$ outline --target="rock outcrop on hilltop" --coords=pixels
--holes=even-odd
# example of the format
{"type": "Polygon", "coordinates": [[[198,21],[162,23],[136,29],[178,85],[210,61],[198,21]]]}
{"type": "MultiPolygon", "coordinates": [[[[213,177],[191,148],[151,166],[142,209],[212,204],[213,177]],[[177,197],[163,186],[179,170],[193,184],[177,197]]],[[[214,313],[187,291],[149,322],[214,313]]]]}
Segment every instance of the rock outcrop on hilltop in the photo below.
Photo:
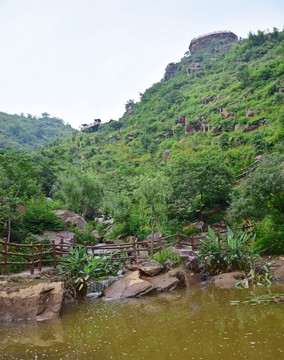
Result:
{"type": "Polygon", "coordinates": [[[229,31],[217,31],[219,32],[214,32],[204,35],[198,37],[191,40],[189,47],[190,52],[193,53],[197,50],[198,50],[205,46],[210,42],[213,40],[218,40],[229,39],[236,40],[239,38],[233,32],[229,31]]]}

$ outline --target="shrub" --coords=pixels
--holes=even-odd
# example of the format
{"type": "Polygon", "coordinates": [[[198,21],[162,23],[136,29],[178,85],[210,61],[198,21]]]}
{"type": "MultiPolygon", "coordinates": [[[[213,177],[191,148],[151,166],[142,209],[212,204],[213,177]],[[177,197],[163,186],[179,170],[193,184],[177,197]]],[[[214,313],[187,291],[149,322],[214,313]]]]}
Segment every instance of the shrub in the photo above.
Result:
{"type": "Polygon", "coordinates": [[[92,278],[101,278],[115,273],[121,264],[113,259],[116,253],[95,257],[91,254],[87,253],[84,247],[73,248],[72,245],[69,249],[70,254],[60,259],[63,261],[59,265],[60,274],[63,278],[67,286],[75,298],[84,298],[87,293],[88,280],[92,278]]]}
{"type": "Polygon", "coordinates": [[[262,247],[264,253],[269,254],[284,254],[284,224],[276,224],[268,218],[262,221],[257,223],[257,224],[254,228],[256,235],[256,244],[260,247],[262,247]]]}
{"type": "Polygon", "coordinates": [[[168,247],[154,254],[153,259],[161,264],[162,264],[167,260],[169,259],[172,262],[177,265],[181,264],[184,261],[179,255],[174,248],[170,247],[168,247]]]}
{"type": "Polygon", "coordinates": [[[251,238],[247,232],[242,232],[239,234],[234,234],[232,230],[227,226],[228,236],[226,237],[220,233],[221,241],[215,235],[214,231],[209,227],[207,237],[208,241],[200,240],[201,244],[199,256],[199,260],[204,268],[212,275],[224,272],[227,272],[237,270],[249,270],[257,259],[258,260],[261,249],[255,245],[255,234],[251,238]]]}
{"type": "Polygon", "coordinates": [[[29,201],[26,205],[27,209],[27,213],[23,217],[20,227],[23,232],[27,234],[31,233],[36,234],[44,230],[48,230],[59,231],[64,229],[64,226],[60,218],[57,217],[52,211],[52,205],[44,198],[37,199],[33,199],[29,201]]]}

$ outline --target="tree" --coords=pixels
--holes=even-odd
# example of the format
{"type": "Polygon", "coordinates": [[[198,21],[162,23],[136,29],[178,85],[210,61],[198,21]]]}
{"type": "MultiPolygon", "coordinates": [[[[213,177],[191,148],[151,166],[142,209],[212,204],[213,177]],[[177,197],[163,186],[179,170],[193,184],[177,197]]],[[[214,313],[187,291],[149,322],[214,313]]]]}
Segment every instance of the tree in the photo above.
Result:
{"type": "Polygon", "coordinates": [[[34,195],[39,189],[35,182],[36,180],[37,169],[31,157],[24,153],[17,153],[11,149],[3,153],[0,153],[0,202],[2,209],[1,216],[5,220],[6,218],[8,223],[7,230],[7,238],[9,243],[11,235],[11,222],[14,211],[15,212],[16,208],[26,196],[34,195]]]}
{"type": "Polygon", "coordinates": [[[243,181],[238,188],[235,189],[230,208],[228,212],[231,218],[249,218],[257,220],[261,220],[267,215],[273,218],[273,221],[284,224],[284,155],[278,154],[272,154],[264,157],[256,170],[251,174],[249,178],[243,181]]]}
{"type": "Polygon", "coordinates": [[[171,183],[174,189],[173,196],[173,202],[175,205],[175,216],[180,213],[180,217],[184,219],[195,211],[200,211],[205,207],[211,207],[217,204],[226,206],[232,187],[232,176],[225,164],[222,156],[213,156],[213,152],[202,153],[197,156],[193,155],[189,156],[184,156],[184,154],[173,159],[168,168],[171,183]]]}
{"type": "Polygon", "coordinates": [[[42,117],[43,119],[47,119],[50,118],[50,114],[46,113],[48,112],[43,112],[45,113],[42,113],[42,117]]]}
{"type": "Polygon", "coordinates": [[[134,109],[134,106],[135,104],[133,99],[130,99],[130,101],[129,99],[125,105],[126,112],[127,111],[131,109],[134,109]]]}
{"type": "Polygon", "coordinates": [[[66,206],[70,210],[89,217],[96,215],[103,196],[103,189],[99,180],[95,177],[87,173],[82,172],[74,167],[70,167],[67,171],[62,172],[58,177],[58,181],[54,186],[52,190],[52,194],[54,198],[60,201],[62,206],[66,206]]]}
{"type": "Polygon", "coordinates": [[[137,202],[137,203],[141,216],[145,217],[152,224],[151,229],[151,255],[153,255],[154,239],[154,233],[155,227],[158,221],[161,221],[166,218],[167,210],[168,206],[167,204],[170,197],[172,193],[172,188],[168,178],[167,178],[161,173],[154,174],[146,174],[139,177],[136,181],[136,188],[134,191],[134,198],[137,202]]]}

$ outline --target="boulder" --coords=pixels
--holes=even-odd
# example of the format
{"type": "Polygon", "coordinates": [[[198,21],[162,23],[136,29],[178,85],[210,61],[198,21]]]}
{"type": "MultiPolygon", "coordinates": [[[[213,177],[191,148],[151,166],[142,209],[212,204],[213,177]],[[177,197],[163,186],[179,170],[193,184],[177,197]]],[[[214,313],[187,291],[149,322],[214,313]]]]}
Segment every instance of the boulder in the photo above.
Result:
{"type": "Polygon", "coordinates": [[[139,297],[151,293],[157,289],[147,281],[140,279],[139,271],[127,272],[121,279],[120,279],[114,283],[106,289],[104,299],[122,299],[134,297],[139,297]]]}
{"type": "Polygon", "coordinates": [[[64,286],[63,282],[52,282],[48,283],[40,283],[33,285],[22,286],[9,288],[0,291],[0,322],[6,322],[24,320],[35,320],[39,321],[52,319],[58,317],[61,309],[63,294],[63,290],[64,286]]]}
{"type": "Polygon", "coordinates": [[[168,273],[170,276],[175,277],[179,280],[182,287],[188,287],[193,286],[202,282],[202,278],[200,274],[195,273],[188,269],[187,269],[185,265],[183,265],[170,271],[168,273]]]}
{"type": "Polygon", "coordinates": [[[195,272],[199,271],[199,265],[196,253],[193,251],[189,249],[178,249],[177,251],[181,258],[184,258],[186,262],[185,263],[185,267],[190,270],[195,272]]]}
{"type": "Polygon", "coordinates": [[[172,276],[168,273],[164,274],[163,274],[153,277],[147,279],[147,280],[158,292],[167,291],[171,291],[181,287],[181,284],[177,277],[172,276]]]}
{"type": "Polygon", "coordinates": [[[170,151],[172,150],[165,150],[163,156],[163,161],[166,161],[169,155],[170,155],[170,151]]]}
{"type": "Polygon", "coordinates": [[[284,263],[274,271],[274,275],[280,280],[284,280],[284,263]]]}
{"type": "Polygon", "coordinates": [[[247,110],[246,112],[246,116],[249,117],[253,117],[255,115],[254,110],[247,110]]]}
{"type": "Polygon", "coordinates": [[[154,260],[149,260],[151,261],[146,261],[141,264],[138,269],[139,269],[140,273],[150,277],[156,276],[158,274],[163,270],[163,266],[161,264],[154,260]]]}
{"type": "Polygon", "coordinates": [[[210,282],[214,284],[216,286],[222,288],[230,288],[234,286],[238,281],[243,279],[246,277],[245,276],[244,272],[240,271],[233,271],[235,272],[226,273],[214,276],[211,280],[210,282]]]}
{"type": "Polygon", "coordinates": [[[243,133],[247,133],[255,130],[258,129],[259,126],[257,125],[248,125],[243,131],[243,133]]]}
{"type": "Polygon", "coordinates": [[[99,234],[99,231],[97,230],[93,230],[91,234],[99,241],[100,241],[104,238],[99,234]]]}
{"type": "MultiPolygon", "coordinates": [[[[159,231],[155,233],[154,234],[154,241],[157,241],[163,237],[162,233],[159,231]]],[[[150,244],[152,239],[151,237],[153,236],[151,234],[146,238],[146,242],[150,244]]]]}
{"type": "Polygon", "coordinates": [[[223,109],[221,113],[223,119],[225,119],[229,117],[230,116],[229,112],[225,109],[223,109]]]}
{"type": "Polygon", "coordinates": [[[51,241],[55,241],[55,245],[57,246],[61,245],[60,244],[62,240],[64,244],[63,249],[65,252],[70,246],[71,245],[75,243],[75,241],[76,235],[73,233],[69,231],[59,231],[57,232],[48,230],[44,230],[41,235],[48,236],[51,241]]]}
{"type": "Polygon", "coordinates": [[[221,134],[222,132],[222,127],[223,126],[219,125],[218,126],[213,128],[212,131],[213,131],[213,135],[217,136],[221,134]]]}
{"type": "Polygon", "coordinates": [[[67,210],[57,210],[53,212],[58,216],[62,218],[64,223],[69,227],[74,224],[78,226],[79,228],[83,230],[86,226],[86,222],[84,218],[74,212],[67,210]]]}

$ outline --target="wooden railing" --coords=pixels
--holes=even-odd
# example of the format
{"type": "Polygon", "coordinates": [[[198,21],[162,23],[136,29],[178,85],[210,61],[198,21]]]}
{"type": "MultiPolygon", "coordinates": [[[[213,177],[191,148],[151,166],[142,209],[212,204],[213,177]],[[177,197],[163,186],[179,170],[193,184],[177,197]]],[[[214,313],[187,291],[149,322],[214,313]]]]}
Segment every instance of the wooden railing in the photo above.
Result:
{"type": "MultiPolygon", "coordinates": [[[[64,243],[63,239],[58,245],[53,241],[46,243],[39,242],[39,243],[22,244],[10,243],[4,237],[4,241],[0,241],[2,258],[0,264],[2,268],[2,275],[6,275],[8,265],[21,265],[30,269],[30,274],[34,274],[35,269],[41,272],[43,265],[49,263],[55,270],[60,261],[64,261],[64,256],[70,254],[69,249],[71,243],[64,243]],[[27,259],[27,261],[13,261],[9,258],[12,256],[27,259]],[[21,253],[12,250],[17,248],[28,249],[28,253],[21,253]],[[45,258],[47,254],[49,258],[45,258]]],[[[120,244],[115,244],[89,245],[85,242],[83,245],[79,244],[72,244],[73,248],[84,247],[87,253],[94,256],[105,255],[112,255],[112,261],[117,261],[124,262],[127,260],[136,263],[142,258],[140,252],[145,251],[151,252],[151,240],[138,241],[137,237],[134,237],[132,242],[120,244]]],[[[193,250],[197,250],[200,245],[200,240],[205,240],[207,239],[205,234],[198,236],[188,236],[178,233],[160,238],[153,243],[153,250],[156,252],[170,246],[174,246],[178,248],[185,246],[191,246],[193,250]]],[[[249,222],[249,225],[236,228],[232,231],[240,230],[252,232],[252,226],[249,222]]],[[[223,230],[215,234],[220,240],[220,233],[226,233],[228,230],[223,230]]]]}
{"type": "Polygon", "coordinates": [[[258,159],[253,162],[253,163],[242,169],[236,172],[235,179],[235,183],[238,183],[248,178],[251,172],[255,170],[257,168],[257,164],[261,161],[258,159]]]}

